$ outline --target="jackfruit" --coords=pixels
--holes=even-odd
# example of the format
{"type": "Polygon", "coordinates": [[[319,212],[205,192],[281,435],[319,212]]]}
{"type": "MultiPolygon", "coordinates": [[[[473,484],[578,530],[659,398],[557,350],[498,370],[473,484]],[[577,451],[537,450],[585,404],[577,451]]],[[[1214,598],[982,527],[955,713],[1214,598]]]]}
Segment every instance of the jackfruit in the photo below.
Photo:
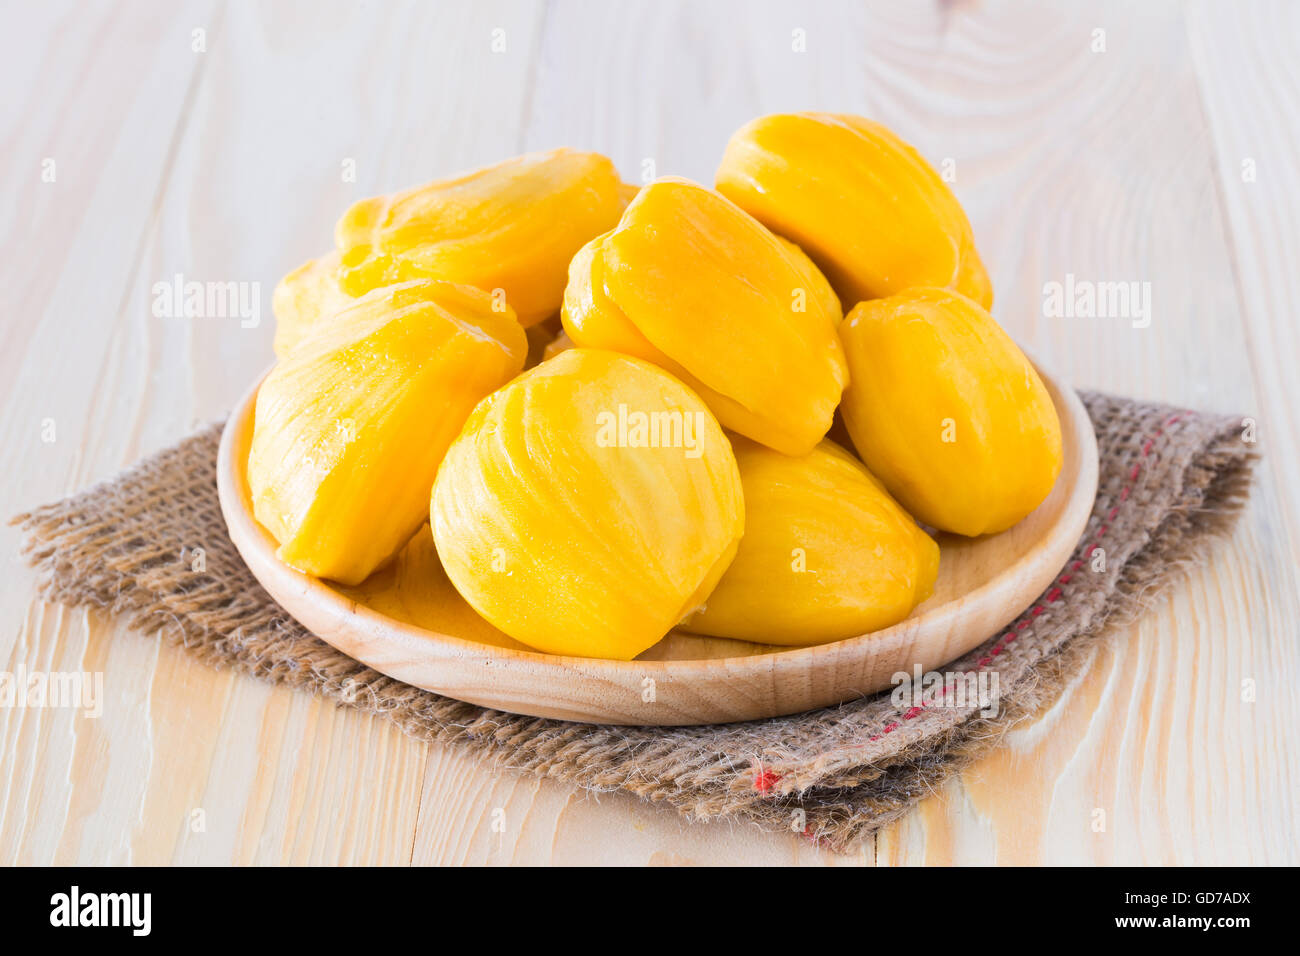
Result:
{"type": "Polygon", "coordinates": [[[439,468],[430,506],[434,538],[445,572],[462,596],[489,622],[519,642],[549,653],[628,660],[655,644],[683,617],[703,603],[734,555],[744,527],[743,497],[735,460],[726,436],[701,400],[672,376],[643,361],[613,352],[578,348],[549,359],[488,397],[476,408],[439,468]]]}
{"type": "Polygon", "coordinates": [[[779,645],[806,645],[838,640],[885,628],[906,618],[913,608],[932,593],[938,569],[939,548],[858,460],[827,439],[806,456],[788,457],[736,435],[733,442],[745,499],[745,532],[735,558],[702,609],[682,624],[686,631],[779,645]]]}
{"type": "Polygon", "coordinates": [[[426,519],[428,496],[440,461],[476,403],[521,370],[527,348],[524,332],[510,311],[497,311],[488,293],[451,283],[422,280],[382,288],[364,296],[302,342],[273,368],[258,390],[247,474],[256,518],[279,543],[279,559],[303,572],[347,584],[358,584],[397,551],[426,519]]]}
{"type": "Polygon", "coordinates": [[[585,246],[572,260],[562,313],[565,332],[578,347],[614,349],[663,367],[698,393],[724,426],[787,454],[806,454],[826,433],[849,375],[835,328],[841,319],[838,300],[824,278],[797,246],[778,238],[727,199],[686,180],[662,179],[641,189],[616,228],[585,246]]]}
{"type": "Polygon", "coordinates": [[[845,423],[863,462],[910,513],[930,527],[969,536],[1004,531],[1025,517],[1047,497],[1063,465],[1061,424],[1049,393],[1031,363],[989,313],[973,300],[947,289],[917,288],[891,297],[861,303],[848,314],[840,330],[854,379],[842,403],[845,423]]]}
{"type": "Polygon", "coordinates": [[[827,275],[847,309],[864,300],[887,296],[913,286],[948,286],[990,309],[993,297],[992,285],[976,250],[970,222],[946,182],[917,151],[884,126],[861,117],[821,113],[773,114],[750,121],[731,137],[716,177],[716,189],[778,234],[799,244],[827,275]]]}
{"type": "Polygon", "coordinates": [[[627,202],[628,191],[607,157],[565,148],[524,155],[457,177],[392,194],[359,201],[347,210],[336,226],[336,244],[341,257],[339,280],[342,291],[353,296],[393,282],[423,277],[468,284],[489,292],[512,308],[525,328],[545,319],[560,308],[569,260],[585,242],[614,226],[627,202]]]}

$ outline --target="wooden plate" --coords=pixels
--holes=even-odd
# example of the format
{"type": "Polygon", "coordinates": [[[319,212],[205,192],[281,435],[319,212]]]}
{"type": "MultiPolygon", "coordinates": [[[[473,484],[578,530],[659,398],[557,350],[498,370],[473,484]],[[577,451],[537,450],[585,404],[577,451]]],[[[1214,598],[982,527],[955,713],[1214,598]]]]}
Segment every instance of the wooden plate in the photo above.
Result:
{"type": "Polygon", "coordinates": [[[1064,433],[1064,468],[1051,494],[1035,512],[1006,532],[977,539],[941,535],[941,564],[934,595],[902,622],[887,629],[829,644],[793,650],[674,632],[632,662],[552,656],[532,651],[495,630],[463,601],[442,575],[429,541],[424,549],[428,589],[415,613],[399,601],[380,600],[387,582],[377,584],[373,601],[365,588],[343,589],[293,570],[276,558],[276,542],[254,518],[245,473],[258,384],[249,390],[225,426],[218,459],[219,500],[233,541],[255,577],[277,602],[313,633],[348,655],[393,678],[464,701],[527,715],[618,724],[683,725],[736,721],[781,715],[839,703],[892,686],[890,676],[918,665],[931,671],[977,647],[1024,611],[1059,573],[1079,540],[1093,505],[1098,479],[1097,449],[1091,422],[1076,394],[1035,362],[1057,407],[1064,433]]]}

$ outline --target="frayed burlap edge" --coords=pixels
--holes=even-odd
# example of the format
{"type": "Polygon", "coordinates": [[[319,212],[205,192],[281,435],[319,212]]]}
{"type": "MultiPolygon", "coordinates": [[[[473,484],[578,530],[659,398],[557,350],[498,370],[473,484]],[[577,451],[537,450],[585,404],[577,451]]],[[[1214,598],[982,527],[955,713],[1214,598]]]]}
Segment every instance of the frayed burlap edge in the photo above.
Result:
{"type": "Polygon", "coordinates": [[[226,534],[215,491],[215,458],[220,426],[211,426],[106,483],[17,517],[43,599],[102,610],[181,646],[211,663],[294,686],[387,718],[415,738],[466,747],[499,768],[557,778],[597,792],[621,790],[675,807],[693,819],[749,819],[769,829],[794,829],[835,850],[849,850],[998,743],[1011,728],[1049,706],[1081,674],[1114,624],[1133,618],[1185,568],[1204,559],[1208,539],[1229,529],[1247,498],[1256,455],[1241,439],[1239,418],[1197,414],[1095,394],[1084,394],[1102,455],[1099,491],[1089,527],[1057,584],[1006,631],[946,669],[998,671],[1002,706],[996,717],[983,717],[972,707],[898,708],[883,694],[810,713],[741,724],[675,728],[596,726],[526,717],[478,707],[413,688],[366,668],[311,635],[272,601],[247,571],[226,534]]]}

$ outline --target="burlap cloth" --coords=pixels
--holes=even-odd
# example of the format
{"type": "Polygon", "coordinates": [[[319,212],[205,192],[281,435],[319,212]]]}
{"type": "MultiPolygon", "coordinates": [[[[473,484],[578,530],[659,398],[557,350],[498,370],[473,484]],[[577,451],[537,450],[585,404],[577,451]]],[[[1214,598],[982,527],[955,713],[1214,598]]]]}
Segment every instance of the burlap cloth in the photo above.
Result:
{"type": "Polygon", "coordinates": [[[249,573],[226,534],[214,483],[220,425],[209,427],[104,484],[13,519],[24,531],[24,552],[37,571],[40,591],[47,600],[100,608],[213,663],[329,697],[338,703],[381,714],[415,737],[466,748],[494,766],[552,777],[595,791],[624,790],[672,806],[696,820],[724,817],[753,820],[770,829],[794,829],[833,849],[846,850],[937,788],[943,779],[998,743],[1009,727],[1043,709],[1089,661],[1099,641],[1119,620],[1132,618],[1158,588],[1179,577],[1180,566],[1205,559],[1208,536],[1228,530],[1245,501],[1255,458],[1239,417],[1206,415],[1095,394],[1082,395],[1096,429],[1101,461],[1099,492],[1087,530],[1059,579],[1011,628],[944,670],[997,670],[1001,712],[985,718],[972,706],[894,707],[887,693],[819,711],[748,723],[687,728],[596,726],[519,716],[474,706],[411,687],[364,667],[311,635],[272,601],[249,573]],[[206,572],[193,571],[194,548],[205,550],[206,572]]]}

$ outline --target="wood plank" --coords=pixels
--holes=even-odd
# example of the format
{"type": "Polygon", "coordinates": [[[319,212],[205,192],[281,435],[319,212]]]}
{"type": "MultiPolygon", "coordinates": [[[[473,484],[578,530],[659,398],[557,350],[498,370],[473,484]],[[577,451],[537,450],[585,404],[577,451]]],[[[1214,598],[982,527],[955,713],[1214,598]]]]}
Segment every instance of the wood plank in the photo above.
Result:
{"type": "MultiPolygon", "coordinates": [[[[0,39],[0,59],[5,68],[4,175],[0,181],[0,259],[5,265],[3,346],[0,351],[0,438],[16,463],[0,490],[0,510],[7,516],[112,473],[130,459],[122,416],[129,416],[131,390],[109,373],[105,355],[131,368],[121,330],[123,303],[174,156],[177,130],[203,64],[190,47],[191,29],[211,17],[212,3],[179,3],[164,12],[67,3],[24,6],[0,39]],[[53,181],[42,181],[45,160],[53,160],[53,181]]],[[[70,778],[73,767],[101,770],[111,729],[66,710],[0,710],[0,767],[27,767],[25,776],[7,772],[0,807],[0,859],[44,863],[71,858],[65,847],[81,843],[84,823],[98,797],[94,778],[77,787],[70,778]]],[[[107,649],[91,643],[86,614],[32,603],[30,577],[17,554],[17,530],[0,525],[0,545],[11,572],[0,581],[0,606],[10,624],[0,635],[0,659],[43,669],[103,669],[107,649]]],[[[97,860],[122,859],[113,829],[93,834],[97,860]]],[[[132,681],[117,697],[128,714],[140,665],[148,669],[148,648],[129,665],[132,681]]],[[[116,779],[129,787],[129,756],[116,779]]],[[[132,647],[113,653],[133,657],[132,647]]]]}
{"type": "MultiPolygon", "coordinates": [[[[26,5],[0,41],[0,61],[5,64],[4,176],[0,180],[0,259],[5,266],[3,344],[0,350],[0,440],[23,467],[12,470],[0,490],[0,510],[5,517],[113,473],[133,457],[122,423],[132,418],[137,381],[146,375],[122,334],[124,301],[173,158],[176,127],[204,62],[189,50],[189,27],[206,19],[211,3],[175,4],[159,17],[139,8],[120,12],[110,6],[26,5]],[[42,182],[43,160],[54,160],[54,182],[42,182]],[[123,373],[107,372],[106,353],[123,373]]],[[[14,621],[22,619],[30,594],[29,578],[6,574],[0,582],[0,604],[14,621]]],[[[0,524],[0,550],[18,568],[16,530],[0,524]]],[[[0,657],[10,648],[15,631],[0,633],[0,657]]]]}

